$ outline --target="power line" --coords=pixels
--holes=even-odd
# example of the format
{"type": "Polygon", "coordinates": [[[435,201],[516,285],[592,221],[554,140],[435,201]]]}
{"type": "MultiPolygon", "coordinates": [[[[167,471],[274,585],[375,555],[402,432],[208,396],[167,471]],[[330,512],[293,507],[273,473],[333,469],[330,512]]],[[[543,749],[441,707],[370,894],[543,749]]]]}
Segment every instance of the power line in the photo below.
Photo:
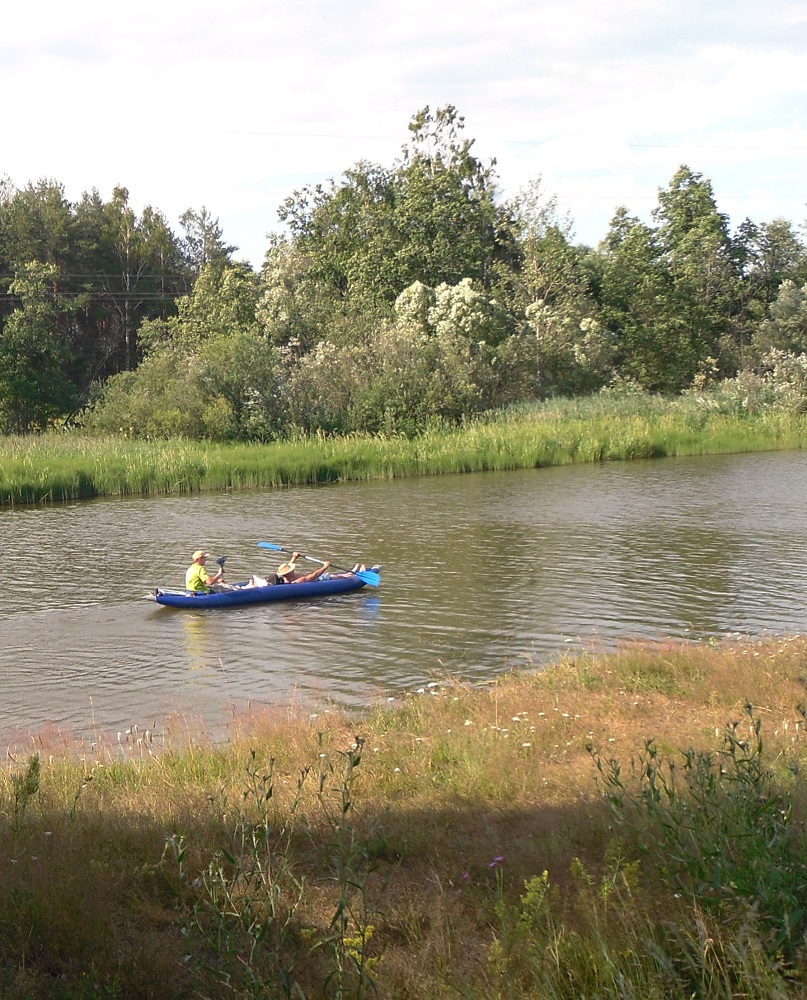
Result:
{"type": "MultiPolygon", "coordinates": [[[[727,150],[735,149],[781,151],[807,151],[807,145],[772,145],[767,143],[753,144],[692,143],[682,142],[675,143],[625,142],[620,144],[627,148],[727,150]]],[[[226,135],[261,136],[284,138],[338,139],[401,140],[403,136],[340,133],[296,132],[252,130],[219,130],[215,134],[226,135]]],[[[574,137],[596,137],[599,133],[583,132],[573,132],[559,136],[520,139],[477,136],[473,142],[496,143],[507,145],[544,145],[561,140],[574,137]]]]}

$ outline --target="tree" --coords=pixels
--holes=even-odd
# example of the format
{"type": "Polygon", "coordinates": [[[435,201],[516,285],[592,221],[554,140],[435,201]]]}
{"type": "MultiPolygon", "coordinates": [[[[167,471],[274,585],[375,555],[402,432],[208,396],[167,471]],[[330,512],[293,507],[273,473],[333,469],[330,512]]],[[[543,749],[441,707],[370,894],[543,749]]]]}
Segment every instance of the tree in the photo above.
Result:
{"type": "Polygon", "coordinates": [[[399,293],[417,280],[433,288],[442,283],[455,285],[467,277],[486,292],[496,283],[502,269],[518,257],[514,234],[504,211],[496,205],[493,166],[485,166],[471,154],[472,141],[461,138],[464,121],[450,104],[432,114],[427,106],[415,115],[409,126],[413,138],[391,169],[361,161],[344,174],[342,182],[307,187],[294,192],[280,209],[280,218],[288,225],[293,244],[307,264],[307,280],[324,289],[343,313],[388,316],[399,293]]]}
{"type": "Polygon", "coordinates": [[[717,363],[739,305],[739,277],[727,228],[727,218],[717,210],[710,183],[684,165],[674,175],[668,187],[659,191],[658,204],[652,215],[656,227],[645,226],[622,209],[615,216],[600,249],[596,285],[604,326],[616,336],[618,372],[648,391],[679,391],[689,385],[700,369],[717,363]]]}
{"type": "Polygon", "coordinates": [[[797,355],[807,353],[807,285],[801,286],[790,280],[782,282],[777,298],[770,304],[769,317],[761,323],[753,338],[756,355],[764,355],[772,349],[797,355]]]}
{"type": "Polygon", "coordinates": [[[432,114],[428,105],[415,114],[409,126],[412,137],[394,174],[399,195],[395,202],[396,231],[403,237],[398,257],[403,283],[398,291],[417,280],[435,287],[440,284],[456,285],[466,277],[487,292],[500,280],[502,268],[512,267],[519,258],[511,217],[506,207],[499,207],[496,202],[495,160],[486,166],[471,153],[475,140],[463,138],[464,119],[453,105],[447,105],[432,114]]]}
{"type": "Polygon", "coordinates": [[[124,427],[135,436],[163,436],[180,435],[218,439],[273,436],[278,427],[277,352],[261,330],[255,316],[259,287],[258,277],[246,263],[212,263],[203,268],[191,294],[178,300],[178,316],[144,322],[140,332],[146,356],[135,372],[123,372],[109,380],[86,415],[85,423],[91,429],[114,430],[124,427]]]}
{"type": "Polygon", "coordinates": [[[666,330],[658,325],[659,303],[665,300],[669,292],[669,277],[664,266],[656,232],[621,208],[616,213],[600,249],[599,260],[598,291],[601,323],[613,334],[615,342],[615,368],[621,376],[649,391],[659,391],[681,381],[679,373],[679,360],[665,336],[666,330]]]}
{"type": "Polygon", "coordinates": [[[667,188],[659,191],[659,204],[652,214],[659,225],[658,235],[664,263],[670,277],[668,294],[661,303],[660,324],[664,325],[671,349],[679,354],[681,379],[689,381],[708,357],[718,359],[721,354],[721,340],[732,330],[732,317],[738,312],[740,292],[739,271],[735,262],[726,216],[717,210],[711,183],[685,166],[680,166],[667,188]]]}
{"type": "Polygon", "coordinates": [[[801,285],[807,280],[807,250],[790,223],[783,219],[775,219],[769,223],[757,224],[746,218],[739,226],[733,241],[735,260],[742,276],[739,311],[734,324],[733,336],[737,346],[738,366],[744,366],[746,345],[753,340],[759,345],[768,341],[770,331],[766,331],[760,339],[754,331],[770,318],[770,311],[785,282],[801,285]]]}
{"type": "Polygon", "coordinates": [[[10,286],[11,294],[19,298],[20,304],[6,321],[0,336],[0,417],[5,432],[26,433],[31,430],[44,430],[56,419],[70,412],[75,402],[74,388],[64,370],[68,353],[57,329],[57,317],[62,304],[53,290],[58,278],[56,265],[33,262],[21,267],[10,286]]]}
{"type": "Polygon", "coordinates": [[[204,205],[199,212],[189,208],[180,216],[180,222],[185,234],[182,244],[185,259],[193,274],[198,275],[207,264],[223,265],[230,260],[237,247],[225,244],[218,218],[214,218],[204,205]]]}

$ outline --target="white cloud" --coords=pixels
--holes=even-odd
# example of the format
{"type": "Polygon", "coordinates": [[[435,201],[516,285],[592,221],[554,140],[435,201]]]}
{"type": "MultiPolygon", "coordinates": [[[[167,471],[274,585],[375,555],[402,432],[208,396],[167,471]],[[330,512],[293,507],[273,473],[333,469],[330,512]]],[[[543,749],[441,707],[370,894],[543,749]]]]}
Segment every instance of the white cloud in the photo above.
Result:
{"type": "Polygon", "coordinates": [[[175,224],[184,208],[206,206],[220,218],[226,239],[259,265],[281,201],[296,187],[338,176],[360,158],[390,165],[407,139],[407,123],[417,108],[453,103],[464,116],[478,156],[495,159],[506,195],[537,175],[572,215],[578,239],[596,243],[620,203],[643,217],[682,161],[712,180],[719,206],[737,223],[747,214],[760,221],[782,215],[798,223],[807,215],[804,182],[806,85],[802,68],[807,18],[796,0],[715,0],[706,8],[700,1],[500,0],[498,4],[425,0],[259,2],[234,0],[227,6],[205,0],[146,0],[132,8],[85,0],[69,5],[34,0],[6,11],[0,45],[0,86],[8,96],[0,170],[21,185],[45,176],[61,181],[72,199],[95,186],[107,198],[116,183],[128,186],[133,205],[153,204],[175,224]]]}

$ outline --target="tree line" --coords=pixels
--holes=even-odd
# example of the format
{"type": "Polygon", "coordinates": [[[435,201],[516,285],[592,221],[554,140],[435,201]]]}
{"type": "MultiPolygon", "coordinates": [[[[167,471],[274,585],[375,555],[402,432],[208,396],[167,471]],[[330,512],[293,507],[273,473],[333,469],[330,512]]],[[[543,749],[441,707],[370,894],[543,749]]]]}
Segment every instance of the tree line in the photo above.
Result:
{"type": "Polygon", "coordinates": [[[674,393],[790,371],[807,383],[807,248],[796,227],[784,218],[758,223],[746,218],[732,233],[708,180],[683,164],[660,193],[648,223],[619,207],[597,248],[574,243],[572,223],[537,179],[510,199],[499,198],[495,164],[479,161],[456,108],[448,106],[412,116],[409,141],[392,166],[358,162],[339,179],[293,191],[279,209],[285,235],[271,237],[261,270],[235,260],[216,219],[206,210],[185,212],[177,235],[157,209],[131,210],[126,189],[117,187],[108,203],[95,191],[70,204],[58,182],[42,181],[19,190],[4,182],[0,196],[0,430],[20,433],[61,424],[133,435],[265,440],[302,432],[415,433],[437,422],[452,422],[508,403],[606,390],[674,393]]]}

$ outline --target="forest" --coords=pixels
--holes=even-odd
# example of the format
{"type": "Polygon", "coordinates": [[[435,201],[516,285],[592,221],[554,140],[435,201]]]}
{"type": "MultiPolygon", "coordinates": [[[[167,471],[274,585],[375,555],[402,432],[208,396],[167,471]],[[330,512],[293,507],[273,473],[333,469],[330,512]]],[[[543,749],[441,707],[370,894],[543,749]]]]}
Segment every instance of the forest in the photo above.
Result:
{"type": "Polygon", "coordinates": [[[235,259],[216,217],[205,208],[185,211],[176,233],[157,207],[134,212],[125,187],[117,187],[106,202],[94,188],[72,203],[57,180],[43,179],[21,188],[0,180],[0,434],[27,434],[60,428],[151,439],[179,437],[215,441],[270,441],[314,433],[415,435],[514,403],[593,394],[711,394],[717,404],[750,411],[771,405],[797,412],[807,409],[807,249],[799,225],[787,220],[743,221],[732,231],[708,179],[684,164],[659,192],[649,223],[618,206],[603,239],[596,248],[574,243],[573,224],[537,178],[510,199],[501,198],[494,164],[479,161],[455,106],[418,110],[409,123],[409,140],[392,166],[357,162],[339,178],[293,191],[278,210],[284,234],[269,236],[261,271],[235,259]]]}

